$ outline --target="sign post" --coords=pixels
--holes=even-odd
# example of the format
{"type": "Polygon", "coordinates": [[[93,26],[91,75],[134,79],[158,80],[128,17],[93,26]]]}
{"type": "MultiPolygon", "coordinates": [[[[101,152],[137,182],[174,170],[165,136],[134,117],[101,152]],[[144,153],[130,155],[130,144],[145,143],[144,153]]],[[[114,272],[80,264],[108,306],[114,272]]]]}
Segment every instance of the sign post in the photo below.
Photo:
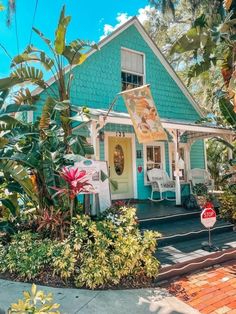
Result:
{"type": "Polygon", "coordinates": [[[207,250],[208,251],[218,251],[219,249],[212,244],[211,239],[211,229],[214,225],[216,222],[216,213],[212,207],[208,206],[202,211],[201,216],[201,222],[208,230],[208,244],[207,242],[203,242],[202,245],[203,249],[207,250]]]}

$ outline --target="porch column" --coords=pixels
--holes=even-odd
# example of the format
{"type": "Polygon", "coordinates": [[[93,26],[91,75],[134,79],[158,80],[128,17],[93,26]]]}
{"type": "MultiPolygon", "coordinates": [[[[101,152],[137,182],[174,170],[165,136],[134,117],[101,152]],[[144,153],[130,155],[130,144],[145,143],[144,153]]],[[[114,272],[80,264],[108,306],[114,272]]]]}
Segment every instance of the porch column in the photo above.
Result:
{"type": "Polygon", "coordinates": [[[179,171],[180,171],[179,166],[179,131],[177,130],[171,130],[171,132],[173,139],[174,149],[175,167],[175,184],[176,202],[176,206],[181,205],[181,189],[179,171]]]}
{"type": "Polygon", "coordinates": [[[91,145],[93,146],[94,150],[93,158],[94,160],[98,160],[99,159],[98,154],[98,143],[99,143],[97,139],[97,137],[99,133],[99,132],[102,127],[98,126],[100,127],[97,126],[97,122],[96,120],[92,120],[91,122],[90,129],[91,145]]]}

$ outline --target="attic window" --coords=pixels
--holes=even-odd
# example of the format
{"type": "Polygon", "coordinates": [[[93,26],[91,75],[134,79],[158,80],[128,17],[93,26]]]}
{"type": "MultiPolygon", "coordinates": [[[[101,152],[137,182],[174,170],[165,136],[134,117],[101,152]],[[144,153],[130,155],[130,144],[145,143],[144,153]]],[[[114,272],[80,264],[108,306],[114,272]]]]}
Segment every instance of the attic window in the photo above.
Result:
{"type": "Polygon", "coordinates": [[[135,87],[142,86],[144,82],[144,55],[140,53],[130,50],[126,49],[122,49],[121,52],[121,74],[122,90],[130,89],[135,87]]]}

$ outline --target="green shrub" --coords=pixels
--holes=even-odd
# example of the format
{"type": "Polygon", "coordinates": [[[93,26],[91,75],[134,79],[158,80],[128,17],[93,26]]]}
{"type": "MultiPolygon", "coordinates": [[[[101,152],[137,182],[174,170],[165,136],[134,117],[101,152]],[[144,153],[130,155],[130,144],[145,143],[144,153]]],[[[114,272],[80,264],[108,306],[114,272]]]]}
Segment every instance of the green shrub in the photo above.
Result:
{"type": "Polygon", "coordinates": [[[6,249],[4,245],[3,247],[3,245],[0,241],[0,273],[2,268],[3,270],[5,256],[6,252],[6,249]]]}
{"type": "Polygon", "coordinates": [[[225,193],[220,196],[219,195],[220,207],[220,216],[224,219],[233,223],[236,223],[236,194],[231,193],[230,191],[226,191],[225,193]]]}
{"type": "Polygon", "coordinates": [[[107,218],[99,221],[94,222],[87,216],[77,216],[72,227],[71,240],[78,249],[78,255],[79,259],[78,268],[75,275],[75,282],[78,287],[85,285],[92,288],[109,284],[118,284],[123,277],[130,276],[135,277],[141,273],[150,278],[157,275],[159,267],[159,262],[154,258],[153,254],[156,248],[156,241],[159,235],[157,232],[145,231],[143,236],[137,227],[137,220],[135,216],[135,209],[123,207],[118,215],[112,212],[107,212],[107,218]]]}
{"type": "Polygon", "coordinates": [[[75,217],[73,221],[73,226],[67,239],[63,242],[40,238],[39,234],[34,234],[27,232],[20,232],[12,237],[11,241],[6,247],[0,246],[0,257],[3,261],[0,264],[0,272],[8,271],[17,275],[23,279],[32,279],[39,275],[46,270],[49,276],[53,279],[53,276],[57,275],[63,280],[67,280],[74,281],[77,287],[85,286],[93,289],[97,287],[101,287],[119,284],[121,280],[128,277],[138,281],[139,276],[147,278],[151,278],[157,275],[159,267],[159,263],[153,255],[156,249],[156,241],[160,233],[150,231],[146,231],[142,234],[137,226],[137,221],[134,208],[122,207],[116,212],[112,209],[97,220],[92,220],[90,216],[83,215],[75,217]]]}
{"type": "Polygon", "coordinates": [[[29,232],[20,232],[13,236],[11,241],[6,248],[4,259],[1,266],[1,271],[8,271],[12,273],[18,274],[21,278],[26,279],[31,279],[36,277],[44,268],[48,263],[50,261],[50,257],[48,256],[48,252],[52,244],[50,240],[47,239],[41,240],[37,234],[33,234],[29,232]]]}
{"type": "Polygon", "coordinates": [[[197,184],[193,186],[193,194],[197,195],[198,196],[206,196],[208,194],[208,190],[207,186],[203,183],[197,183],[197,184]]]}
{"type": "Polygon", "coordinates": [[[51,266],[53,270],[53,274],[55,275],[56,274],[60,276],[60,278],[65,279],[72,277],[75,272],[75,267],[77,259],[77,255],[74,249],[70,243],[67,241],[63,241],[65,242],[59,242],[51,247],[50,252],[49,250],[49,255],[52,261],[51,266]]]}

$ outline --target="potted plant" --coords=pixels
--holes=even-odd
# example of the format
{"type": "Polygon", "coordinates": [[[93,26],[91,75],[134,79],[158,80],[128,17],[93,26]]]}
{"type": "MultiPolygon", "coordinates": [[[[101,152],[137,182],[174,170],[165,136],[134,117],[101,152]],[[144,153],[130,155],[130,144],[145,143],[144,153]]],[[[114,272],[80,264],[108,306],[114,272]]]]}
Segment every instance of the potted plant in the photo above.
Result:
{"type": "Polygon", "coordinates": [[[205,203],[206,203],[207,199],[208,190],[206,185],[202,183],[197,183],[199,184],[194,185],[193,189],[193,193],[200,208],[203,208],[205,203]]]}

